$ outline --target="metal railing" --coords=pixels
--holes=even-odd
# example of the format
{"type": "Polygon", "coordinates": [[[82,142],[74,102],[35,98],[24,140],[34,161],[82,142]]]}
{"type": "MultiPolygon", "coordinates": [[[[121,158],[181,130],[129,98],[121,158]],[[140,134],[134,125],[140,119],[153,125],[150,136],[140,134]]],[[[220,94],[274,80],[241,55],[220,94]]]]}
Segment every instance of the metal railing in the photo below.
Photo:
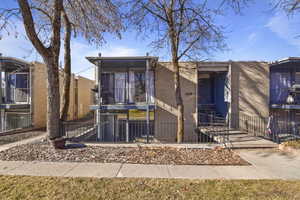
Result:
{"type": "Polygon", "coordinates": [[[244,113],[240,113],[239,116],[239,129],[244,132],[250,134],[254,136],[261,137],[268,139],[274,142],[279,143],[290,140],[300,139],[300,123],[295,121],[288,118],[268,117],[264,117],[256,115],[249,115],[244,113]]]}
{"type": "Polygon", "coordinates": [[[61,122],[60,131],[61,129],[61,135],[66,137],[69,138],[74,138],[79,137],[86,134],[90,131],[94,131],[95,127],[95,123],[93,121],[85,122],[75,122],[69,121],[71,122],[66,121],[65,122],[61,122]]]}
{"type": "Polygon", "coordinates": [[[198,123],[198,127],[196,131],[196,132],[198,136],[198,142],[201,143],[220,143],[226,145],[229,141],[229,132],[230,130],[228,121],[225,117],[218,116],[215,114],[210,114],[198,113],[198,116],[200,120],[198,123]]]}
{"type": "MultiPolygon", "coordinates": [[[[104,121],[98,126],[93,120],[85,122],[61,122],[61,135],[73,140],[91,142],[139,142],[137,141],[143,142],[147,142],[147,125],[146,121],[142,120],[128,120],[128,135],[127,132],[127,120],[119,120],[115,122],[108,121],[104,121]],[[100,132],[98,131],[100,127],[100,132]]],[[[150,126],[149,135],[150,139],[153,139],[154,131],[154,121],[150,121],[149,128],[150,126]]]]}

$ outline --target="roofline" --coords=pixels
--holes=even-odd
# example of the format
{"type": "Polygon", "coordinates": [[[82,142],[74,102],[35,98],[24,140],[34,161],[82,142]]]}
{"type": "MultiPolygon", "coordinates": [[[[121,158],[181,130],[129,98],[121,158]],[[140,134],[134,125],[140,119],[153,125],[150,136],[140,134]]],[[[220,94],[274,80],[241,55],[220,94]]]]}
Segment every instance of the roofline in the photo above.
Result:
{"type": "Polygon", "coordinates": [[[102,57],[96,56],[98,57],[86,57],[87,60],[94,64],[95,64],[96,61],[107,60],[154,60],[158,61],[158,57],[150,56],[132,56],[116,57],[104,57],[100,56],[102,57]]]}
{"type": "Polygon", "coordinates": [[[3,60],[7,60],[12,61],[25,65],[30,65],[30,63],[24,60],[17,58],[12,57],[8,57],[0,56],[0,60],[2,61],[3,60]]]}
{"type": "Polygon", "coordinates": [[[281,59],[271,62],[268,63],[271,65],[277,65],[286,63],[291,62],[300,62],[300,57],[289,57],[281,59]]]}

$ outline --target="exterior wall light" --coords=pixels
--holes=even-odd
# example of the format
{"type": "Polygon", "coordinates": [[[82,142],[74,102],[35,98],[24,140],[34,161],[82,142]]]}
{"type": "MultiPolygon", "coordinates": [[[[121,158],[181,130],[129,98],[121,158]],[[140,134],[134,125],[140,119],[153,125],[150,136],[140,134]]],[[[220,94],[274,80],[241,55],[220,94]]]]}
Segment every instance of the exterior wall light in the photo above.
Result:
{"type": "Polygon", "coordinates": [[[289,94],[286,101],[288,105],[289,104],[293,104],[294,102],[294,96],[293,98],[292,94],[289,94]]]}

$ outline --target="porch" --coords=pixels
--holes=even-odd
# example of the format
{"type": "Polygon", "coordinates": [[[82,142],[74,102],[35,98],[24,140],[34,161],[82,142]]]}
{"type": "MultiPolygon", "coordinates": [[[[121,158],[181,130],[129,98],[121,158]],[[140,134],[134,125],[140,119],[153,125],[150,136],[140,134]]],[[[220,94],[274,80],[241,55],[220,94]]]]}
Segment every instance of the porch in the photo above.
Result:
{"type": "Polygon", "coordinates": [[[204,123],[212,120],[206,117],[210,116],[214,116],[216,120],[222,123],[222,119],[226,118],[228,113],[230,102],[230,85],[231,83],[229,69],[229,63],[212,63],[211,65],[207,64],[203,66],[198,67],[197,95],[198,124],[204,123]]]}

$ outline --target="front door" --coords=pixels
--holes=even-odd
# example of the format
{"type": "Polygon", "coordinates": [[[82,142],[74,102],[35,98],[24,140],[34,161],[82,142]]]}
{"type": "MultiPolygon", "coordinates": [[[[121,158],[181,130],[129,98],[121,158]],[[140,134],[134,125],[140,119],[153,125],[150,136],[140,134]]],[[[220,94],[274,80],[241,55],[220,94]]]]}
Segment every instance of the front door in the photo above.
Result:
{"type": "Polygon", "coordinates": [[[102,132],[103,130],[103,141],[106,142],[114,142],[115,140],[115,119],[116,115],[112,114],[108,114],[110,115],[104,115],[103,118],[103,122],[104,124],[102,132]]]}
{"type": "Polygon", "coordinates": [[[213,94],[212,90],[213,88],[213,82],[210,76],[209,75],[207,76],[203,76],[203,77],[198,79],[198,104],[213,104],[213,94]]]}

